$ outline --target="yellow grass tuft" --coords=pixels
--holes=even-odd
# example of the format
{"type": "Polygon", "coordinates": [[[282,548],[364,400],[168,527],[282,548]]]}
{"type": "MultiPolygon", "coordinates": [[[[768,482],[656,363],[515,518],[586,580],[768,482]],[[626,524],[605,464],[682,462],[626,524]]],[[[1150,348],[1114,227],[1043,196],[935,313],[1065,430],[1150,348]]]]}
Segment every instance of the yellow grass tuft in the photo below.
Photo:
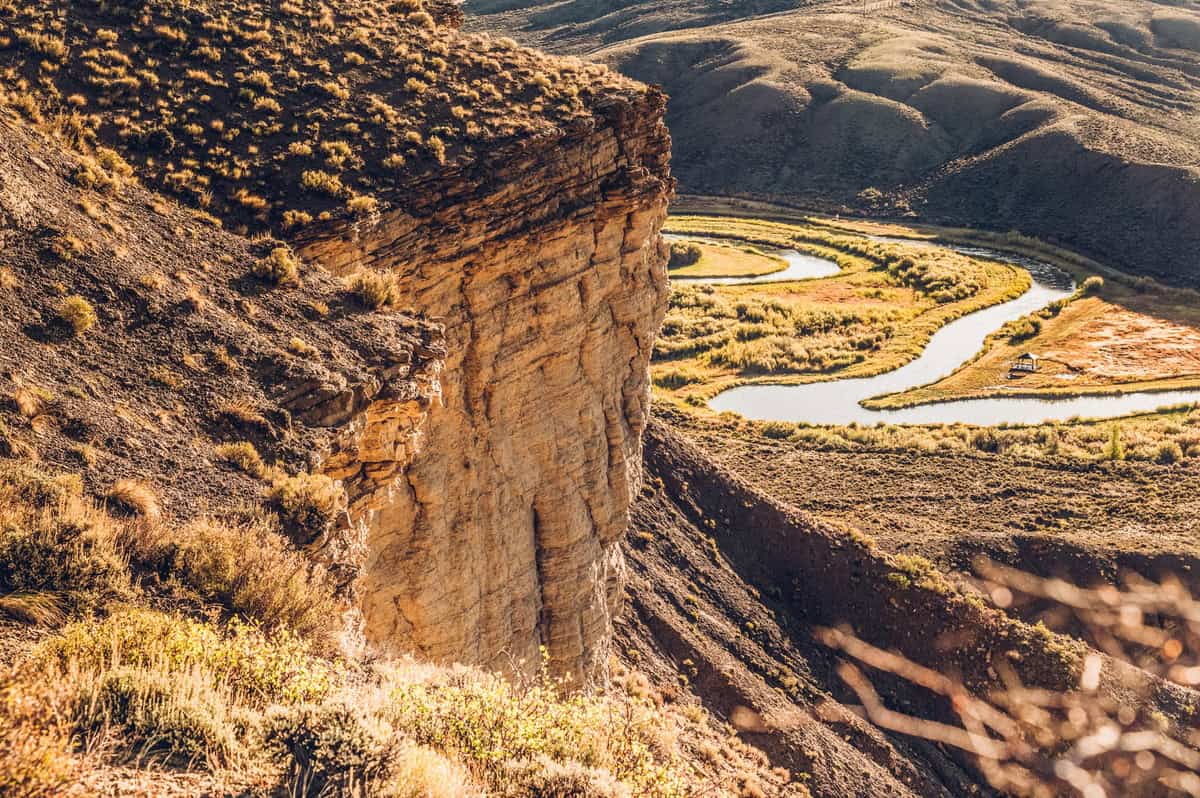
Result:
{"type": "Polygon", "coordinates": [[[72,295],[63,300],[59,307],[58,314],[59,319],[68,326],[77,335],[81,334],[92,328],[97,323],[97,315],[91,303],[79,295],[72,295]]]}
{"type": "Polygon", "coordinates": [[[146,483],[138,480],[125,478],[119,480],[104,494],[108,504],[123,513],[140,516],[148,520],[157,520],[162,517],[157,496],[153,489],[146,483]]]}

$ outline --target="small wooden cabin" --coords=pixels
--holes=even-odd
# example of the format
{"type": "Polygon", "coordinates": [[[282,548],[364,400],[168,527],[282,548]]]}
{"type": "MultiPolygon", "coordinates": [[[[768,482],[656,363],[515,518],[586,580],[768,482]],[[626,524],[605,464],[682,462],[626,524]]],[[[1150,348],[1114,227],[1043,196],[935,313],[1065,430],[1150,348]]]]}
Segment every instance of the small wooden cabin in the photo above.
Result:
{"type": "Polygon", "coordinates": [[[1027,352],[1019,355],[1010,367],[1010,374],[1029,373],[1034,373],[1038,371],[1040,367],[1040,359],[1037,355],[1027,352]]]}

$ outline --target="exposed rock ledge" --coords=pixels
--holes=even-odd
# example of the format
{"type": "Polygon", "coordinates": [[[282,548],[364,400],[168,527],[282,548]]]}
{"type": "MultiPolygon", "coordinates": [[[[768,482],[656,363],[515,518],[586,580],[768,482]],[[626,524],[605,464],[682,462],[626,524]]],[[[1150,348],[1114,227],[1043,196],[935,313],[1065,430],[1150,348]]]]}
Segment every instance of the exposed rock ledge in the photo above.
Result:
{"type": "Polygon", "coordinates": [[[370,640],[385,649],[413,651],[432,660],[456,660],[507,670],[533,666],[544,644],[555,671],[592,679],[602,668],[625,569],[617,542],[627,526],[629,501],[640,485],[641,438],[649,402],[648,360],[667,300],[666,253],[659,234],[673,184],[668,176],[669,138],[662,121],[664,97],[651,88],[617,94],[600,112],[601,123],[531,143],[500,169],[458,175],[409,213],[393,213],[298,244],[304,255],[341,274],[367,267],[396,272],[407,305],[445,323],[447,357],[441,377],[444,403],[430,412],[425,444],[398,482],[384,469],[369,526],[369,557],[361,601],[370,640]]]}

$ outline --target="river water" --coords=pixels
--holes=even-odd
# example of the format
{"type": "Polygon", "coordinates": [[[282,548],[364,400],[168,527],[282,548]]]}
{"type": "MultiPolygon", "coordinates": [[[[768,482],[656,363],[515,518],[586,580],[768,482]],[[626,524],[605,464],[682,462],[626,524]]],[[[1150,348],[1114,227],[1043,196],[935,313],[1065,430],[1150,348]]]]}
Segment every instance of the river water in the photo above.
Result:
{"type": "MultiPolygon", "coordinates": [[[[788,264],[785,269],[765,275],[753,277],[726,277],[722,278],[700,277],[671,277],[672,281],[684,284],[730,285],[786,282],[832,276],[839,272],[839,267],[831,261],[790,249],[778,249],[757,245],[753,246],[762,253],[782,259],[788,264]]],[[[723,245],[738,245],[734,242],[693,236],[679,236],[666,234],[662,237],[667,241],[688,240],[723,245]]]]}
{"type": "MultiPolygon", "coordinates": [[[[1032,278],[1032,288],[1016,299],[974,313],[950,323],[933,335],[923,353],[905,366],[873,377],[837,380],[799,385],[751,385],[730,389],[713,398],[708,405],[717,412],[731,411],[754,420],[801,422],[823,425],[927,424],[958,423],[984,426],[1004,424],[1035,424],[1078,417],[1106,418],[1153,410],[1170,405],[1200,402],[1200,389],[1054,398],[995,398],[948,401],[898,409],[874,410],[861,406],[863,400],[922,386],[947,376],[979,352],[987,336],[1005,324],[1025,316],[1073,293],[1074,287],[1070,276],[1055,266],[1039,261],[978,248],[950,247],[962,253],[1012,263],[1028,270],[1032,278]]],[[[912,246],[936,246],[899,239],[876,238],[912,246]]],[[[763,282],[754,278],[738,282],[763,282]]]]}

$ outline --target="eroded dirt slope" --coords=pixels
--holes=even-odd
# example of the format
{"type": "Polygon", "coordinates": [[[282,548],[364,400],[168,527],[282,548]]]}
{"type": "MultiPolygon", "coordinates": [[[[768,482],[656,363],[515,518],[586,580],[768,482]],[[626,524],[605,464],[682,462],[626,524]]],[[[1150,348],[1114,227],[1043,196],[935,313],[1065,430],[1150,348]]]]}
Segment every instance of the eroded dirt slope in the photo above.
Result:
{"type": "MultiPolygon", "coordinates": [[[[672,428],[656,421],[648,431],[646,447],[647,482],[635,508],[627,549],[632,569],[630,606],[620,622],[618,641],[625,655],[661,683],[681,684],[768,754],[773,763],[807,775],[805,783],[814,795],[990,795],[969,762],[947,748],[900,735],[882,734],[855,714],[856,701],[833,672],[838,659],[813,636],[818,626],[847,624],[869,642],[941,671],[959,673],[974,691],[993,690],[996,662],[1013,663],[1025,684],[1060,689],[1077,679],[1077,644],[1058,641],[970,597],[931,572],[916,581],[896,577],[907,565],[847,526],[824,523],[748,485],[735,472],[717,465],[672,428]]],[[[1147,675],[1133,674],[1110,662],[1105,679],[1115,691],[1139,684],[1126,698],[1149,712],[1188,713],[1187,702],[1147,675]]],[[[928,693],[875,672],[876,685],[891,708],[925,718],[945,717],[946,707],[928,693]]]]}
{"type": "Polygon", "coordinates": [[[64,470],[81,471],[89,486],[101,493],[122,477],[153,483],[165,511],[185,517],[260,500],[263,484],[222,459],[215,449],[222,443],[252,443],[266,462],[294,472],[314,468],[349,441],[340,434],[375,403],[430,405],[443,355],[441,327],[409,314],[366,310],[332,275],[296,259],[296,281],[278,285],[254,272],[283,243],[266,239],[253,243],[210,226],[192,212],[141,188],[127,175],[106,193],[79,186],[71,179],[83,168],[109,173],[94,160],[69,155],[54,141],[0,116],[0,290],[5,296],[0,332],[5,455],[32,455],[64,470]],[[93,317],[87,326],[74,330],[63,311],[69,299],[90,307],[93,317]]]}

